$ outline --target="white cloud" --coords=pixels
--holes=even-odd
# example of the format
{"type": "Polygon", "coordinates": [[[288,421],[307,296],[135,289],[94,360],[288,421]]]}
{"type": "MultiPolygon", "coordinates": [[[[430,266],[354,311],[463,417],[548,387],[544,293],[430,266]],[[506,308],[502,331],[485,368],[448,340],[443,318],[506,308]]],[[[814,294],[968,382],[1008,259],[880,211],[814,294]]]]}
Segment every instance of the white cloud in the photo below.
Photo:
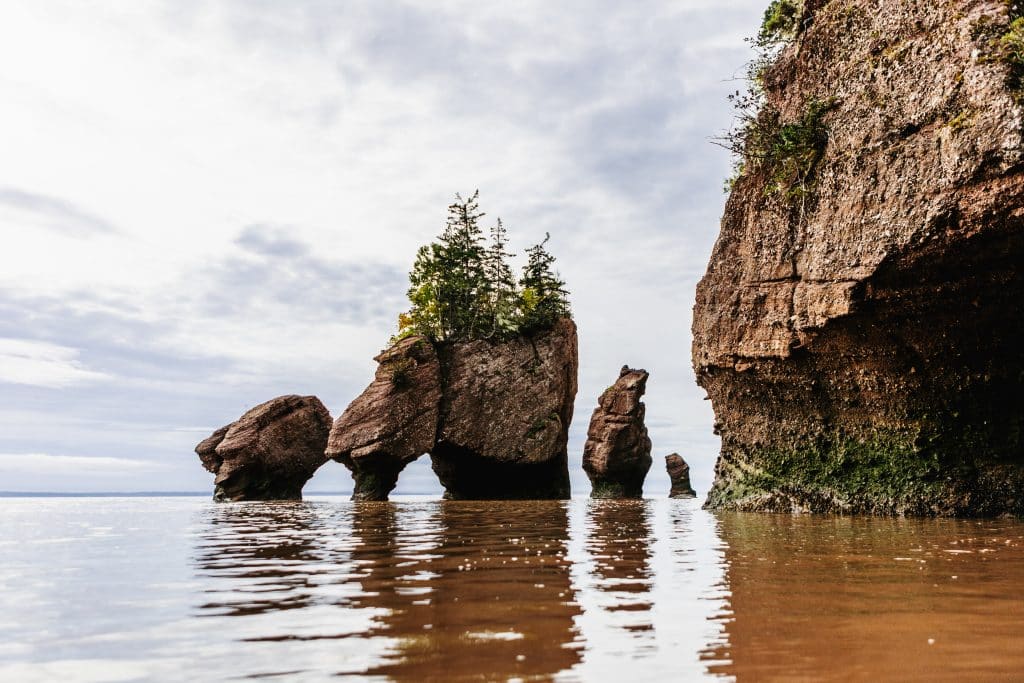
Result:
{"type": "Polygon", "coordinates": [[[78,359],[79,353],[77,349],[50,343],[24,339],[0,338],[0,382],[28,385],[51,388],[60,388],[82,383],[108,379],[107,375],[87,369],[78,359]]]}
{"type": "Polygon", "coordinates": [[[38,453],[0,453],[0,473],[39,474],[65,473],[70,472],[78,475],[99,474],[128,474],[144,471],[151,471],[163,469],[164,465],[150,461],[115,457],[62,455],[38,453]]]}
{"type": "MultiPolygon", "coordinates": [[[[582,435],[598,395],[625,362],[652,370],[647,403],[657,455],[678,449],[691,463],[697,488],[707,488],[715,452],[710,410],[688,367],[693,290],[715,238],[729,159],[707,139],[729,126],[728,94],[748,52],[740,37],[755,32],[765,0],[644,2],[526,0],[509,4],[448,0],[252,3],[241,0],[100,2],[14,0],[0,5],[0,204],[0,339],[0,381],[22,385],[0,393],[0,414],[35,413],[42,425],[57,411],[89,420],[0,436],[4,450],[178,455],[173,487],[205,481],[186,434],[147,438],[151,425],[222,424],[277,392],[317,393],[336,415],[373,374],[372,357],[386,341],[406,287],[400,280],[420,244],[438,234],[451,194],[481,188],[483,209],[504,219],[519,249],[552,232],[551,248],[571,289],[581,336],[581,380],[570,460],[578,470],[582,435]],[[23,401],[36,387],[63,388],[44,403],[23,401]],[[251,226],[273,226],[280,234],[255,234],[251,226]]],[[[656,460],[651,491],[664,485],[664,471],[656,460]]],[[[139,473],[150,488],[172,480],[139,473]]]]}

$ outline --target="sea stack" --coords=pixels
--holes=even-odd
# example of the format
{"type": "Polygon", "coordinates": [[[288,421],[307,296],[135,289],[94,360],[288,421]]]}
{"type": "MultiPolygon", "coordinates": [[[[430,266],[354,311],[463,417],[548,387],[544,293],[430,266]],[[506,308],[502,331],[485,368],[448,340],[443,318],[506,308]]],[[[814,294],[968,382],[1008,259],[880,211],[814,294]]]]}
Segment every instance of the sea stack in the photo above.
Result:
{"type": "Polygon", "coordinates": [[[707,272],[698,287],[693,322],[693,366],[713,405],[721,449],[707,506],[722,509],[913,515],[1024,515],[1024,353],[1024,152],[1022,130],[1024,63],[1009,45],[1022,39],[1022,3],[913,0],[805,1],[778,40],[782,50],[758,73],[765,101],[744,139],[746,161],[733,185],[707,272]]]}
{"type": "Polygon", "coordinates": [[[195,450],[205,468],[216,475],[214,499],[220,501],[275,500],[301,500],[303,486],[327,459],[324,453],[332,417],[316,396],[286,395],[263,403],[246,412],[236,421],[217,430],[209,437],[198,444],[195,450]]]}
{"type": "Polygon", "coordinates": [[[352,472],[355,482],[352,500],[386,500],[389,492],[395,487],[399,474],[406,465],[430,450],[435,442],[441,398],[441,368],[434,347],[426,337],[416,336],[402,340],[376,357],[378,364],[374,380],[360,396],[350,404],[331,429],[327,449],[327,456],[345,465],[352,472]]]}
{"type": "Polygon", "coordinates": [[[689,466],[679,454],[673,453],[665,457],[666,467],[671,483],[669,497],[676,499],[691,499],[696,497],[696,493],[691,486],[689,474],[690,469],[689,466]]]}
{"type": "Polygon", "coordinates": [[[558,499],[570,497],[567,448],[568,436],[577,390],[578,346],[576,325],[570,318],[559,319],[551,329],[520,335],[503,342],[479,340],[453,344],[440,350],[445,383],[436,445],[431,451],[432,466],[445,489],[446,499],[558,499]]]}
{"type": "Polygon", "coordinates": [[[652,463],[651,444],[645,424],[645,404],[640,400],[644,393],[649,375],[645,370],[622,367],[618,380],[603,392],[591,419],[583,456],[583,467],[591,481],[593,498],[642,498],[643,482],[652,463]]]}
{"type": "Polygon", "coordinates": [[[499,341],[479,340],[434,344],[425,337],[409,337],[377,357],[379,365],[374,382],[348,407],[332,428],[327,455],[345,464],[356,478],[355,500],[386,500],[405,464],[428,452],[448,499],[556,499],[570,497],[567,444],[577,386],[578,359],[576,325],[570,318],[562,318],[551,327],[499,341]]]}

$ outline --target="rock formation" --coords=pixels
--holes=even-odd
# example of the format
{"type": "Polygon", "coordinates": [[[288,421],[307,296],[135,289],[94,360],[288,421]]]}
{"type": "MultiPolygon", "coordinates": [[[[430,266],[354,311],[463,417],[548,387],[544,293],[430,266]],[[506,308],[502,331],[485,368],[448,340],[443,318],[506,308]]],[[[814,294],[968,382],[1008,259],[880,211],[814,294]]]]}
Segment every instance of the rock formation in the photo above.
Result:
{"type": "Polygon", "coordinates": [[[750,156],[730,195],[707,273],[698,286],[693,327],[693,364],[712,401],[722,445],[707,506],[732,509],[929,515],[1024,514],[1024,336],[1024,164],[1022,118],[1024,62],[1007,47],[1012,39],[1024,40],[1020,6],[998,0],[851,0],[843,3],[806,0],[793,40],[761,74],[766,98],[751,145],[770,143],[767,157],[750,156]]]}
{"type": "Polygon", "coordinates": [[[646,405],[640,400],[644,393],[649,373],[623,366],[617,381],[603,392],[599,399],[599,405],[593,412],[583,453],[583,467],[592,482],[592,498],[640,498],[645,477],[652,463],[651,444],[644,421],[646,405]]]}
{"type": "Polygon", "coordinates": [[[236,421],[215,431],[212,435],[198,444],[195,450],[206,469],[216,475],[214,499],[220,501],[263,500],[301,500],[302,487],[321,465],[327,461],[324,451],[331,426],[331,415],[315,396],[286,395],[270,400],[249,410],[236,421]]]}
{"type": "Polygon", "coordinates": [[[482,340],[435,345],[423,337],[409,337],[379,356],[376,379],[333,424],[327,454],[348,466],[356,480],[355,499],[385,500],[403,467],[422,454],[430,453],[432,464],[450,499],[564,498],[569,496],[567,442],[577,384],[577,341],[575,324],[568,318],[558,321],[553,328],[499,342],[482,340]]]}
{"type": "Polygon", "coordinates": [[[665,457],[666,467],[671,483],[669,498],[685,499],[696,498],[696,493],[690,483],[689,473],[690,467],[680,455],[673,453],[665,457]]]}
{"type": "Polygon", "coordinates": [[[327,448],[327,456],[346,465],[352,471],[355,481],[353,500],[385,500],[396,483],[398,475],[406,465],[431,449],[435,442],[441,397],[441,373],[439,360],[432,344],[423,337],[413,337],[401,341],[374,358],[379,364],[373,381],[357,400],[353,402],[337,420],[331,430],[327,448]]]}

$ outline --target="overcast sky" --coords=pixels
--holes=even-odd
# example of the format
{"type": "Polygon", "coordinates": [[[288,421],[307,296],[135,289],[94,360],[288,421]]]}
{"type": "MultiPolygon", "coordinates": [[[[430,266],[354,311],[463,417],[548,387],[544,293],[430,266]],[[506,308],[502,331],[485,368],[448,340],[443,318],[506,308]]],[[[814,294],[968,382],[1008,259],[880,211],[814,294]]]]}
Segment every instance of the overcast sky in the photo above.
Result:
{"type": "MultiPolygon", "coordinates": [[[[742,38],[755,32],[766,0],[423,2],[376,0],[99,2],[14,0],[0,6],[0,491],[212,491],[212,479],[192,451],[195,443],[257,403],[285,393],[316,394],[336,417],[373,377],[373,356],[384,346],[405,303],[406,275],[418,246],[440,233],[452,195],[480,189],[482,209],[504,221],[519,250],[551,233],[550,247],[569,286],[580,335],[580,388],[569,448],[575,493],[590,491],[580,465],[586,427],[598,396],[625,363],[651,371],[646,411],[656,459],[645,492],[661,496],[668,488],[662,456],[677,450],[691,463],[696,489],[707,492],[717,449],[710,409],[690,370],[690,325],[694,291],[716,235],[730,159],[708,139],[730,125],[727,96],[750,53],[742,38]]],[[[424,457],[403,473],[400,491],[440,491],[424,457]]],[[[328,462],[306,490],[348,490],[352,482],[344,466],[328,462]]]]}

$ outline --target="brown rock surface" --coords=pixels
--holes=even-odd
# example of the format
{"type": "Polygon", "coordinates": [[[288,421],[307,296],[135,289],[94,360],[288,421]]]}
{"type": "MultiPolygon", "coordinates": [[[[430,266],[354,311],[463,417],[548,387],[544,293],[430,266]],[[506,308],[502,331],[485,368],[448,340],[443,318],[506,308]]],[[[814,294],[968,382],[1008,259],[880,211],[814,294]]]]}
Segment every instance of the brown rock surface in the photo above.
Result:
{"type": "Polygon", "coordinates": [[[570,494],[567,451],[568,429],[572,418],[577,385],[578,359],[576,325],[570,318],[559,320],[552,329],[502,342],[476,341],[454,344],[444,350],[445,385],[438,441],[431,453],[432,465],[445,488],[447,499],[567,498],[570,494]]]}
{"type": "Polygon", "coordinates": [[[575,323],[565,318],[550,329],[500,342],[482,340],[435,345],[422,338],[405,339],[379,356],[376,378],[333,425],[327,455],[349,466],[356,479],[355,499],[384,500],[395,485],[400,471],[411,461],[429,451],[433,468],[446,490],[445,497],[462,499],[565,498],[570,495],[566,446],[577,386],[577,341],[575,323]],[[400,369],[401,383],[394,382],[396,368],[400,369]]]}
{"type": "Polygon", "coordinates": [[[593,412],[584,449],[583,467],[592,483],[592,498],[640,498],[645,477],[652,463],[651,444],[644,421],[645,406],[641,399],[645,391],[649,374],[644,370],[623,366],[616,382],[601,394],[598,407],[593,412]]]}
{"type": "Polygon", "coordinates": [[[300,500],[302,487],[327,459],[324,452],[331,423],[329,412],[315,396],[286,395],[270,400],[249,410],[236,421],[219,429],[197,445],[196,450],[205,468],[215,474],[215,500],[300,500]]]}
{"type": "Polygon", "coordinates": [[[691,485],[689,475],[690,467],[680,455],[673,453],[665,457],[666,467],[671,483],[669,497],[683,499],[692,498],[696,498],[696,493],[691,485]]]}
{"type": "Polygon", "coordinates": [[[698,379],[712,400],[722,447],[707,505],[718,508],[947,515],[1024,513],[1024,356],[1020,351],[1024,322],[1024,170],[1021,100],[1012,64],[994,47],[1020,9],[1000,0],[853,0],[842,2],[808,1],[802,31],[763,74],[768,105],[786,121],[797,121],[813,100],[832,102],[823,120],[829,132],[808,191],[801,195],[766,192],[771,171],[751,162],[730,195],[707,273],[698,286],[693,326],[693,361],[698,379]]]}
{"type": "Polygon", "coordinates": [[[434,346],[424,337],[412,337],[401,341],[374,358],[379,364],[373,381],[337,420],[331,430],[326,455],[344,464],[352,471],[355,481],[353,500],[385,500],[395,485],[399,474],[409,462],[430,451],[435,442],[441,398],[441,369],[434,346]]]}

